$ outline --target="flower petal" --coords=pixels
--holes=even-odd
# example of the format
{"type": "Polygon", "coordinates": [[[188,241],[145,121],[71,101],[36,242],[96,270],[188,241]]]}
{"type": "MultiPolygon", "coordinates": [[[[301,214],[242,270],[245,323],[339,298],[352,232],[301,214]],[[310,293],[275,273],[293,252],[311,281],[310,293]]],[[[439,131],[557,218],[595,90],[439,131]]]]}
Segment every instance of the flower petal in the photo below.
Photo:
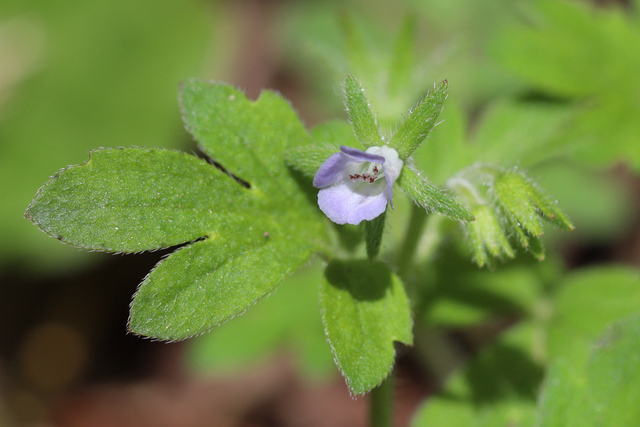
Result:
{"type": "Polygon", "coordinates": [[[322,163],[315,176],[313,182],[313,186],[317,188],[324,188],[332,185],[342,180],[345,167],[350,159],[339,152],[331,155],[327,160],[322,163]]]}
{"type": "Polygon", "coordinates": [[[397,151],[387,146],[383,146],[381,147],[371,147],[367,149],[367,152],[373,155],[382,156],[385,160],[382,166],[386,183],[387,197],[393,209],[393,192],[392,187],[399,176],[403,166],[403,162],[399,157],[397,151]]]}
{"type": "Polygon", "coordinates": [[[367,195],[356,193],[346,182],[342,182],[330,187],[321,189],[318,194],[318,204],[320,208],[330,220],[338,224],[343,224],[347,223],[356,225],[365,220],[372,220],[384,212],[387,204],[387,196],[384,191],[376,195],[367,195]]]}
{"type": "Polygon", "coordinates": [[[385,161],[385,157],[378,155],[374,154],[368,149],[366,152],[352,147],[340,146],[341,152],[350,157],[352,161],[360,163],[367,162],[377,163],[382,165],[385,161]]]}

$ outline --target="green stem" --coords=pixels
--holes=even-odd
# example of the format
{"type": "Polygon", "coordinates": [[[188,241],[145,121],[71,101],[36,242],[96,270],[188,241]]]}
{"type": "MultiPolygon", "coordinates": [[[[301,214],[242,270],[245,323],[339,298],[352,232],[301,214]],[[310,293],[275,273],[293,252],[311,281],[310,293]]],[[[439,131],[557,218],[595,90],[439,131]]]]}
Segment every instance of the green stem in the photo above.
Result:
{"type": "Polygon", "coordinates": [[[408,228],[407,227],[403,245],[400,249],[397,264],[400,274],[404,274],[409,266],[410,266],[416,251],[416,248],[420,238],[422,229],[425,223],[427,216],[424,208],[414,205],[412,207],[408,228]]]}
{"type": "Polygon", "coordinates": [[[393,409],[394,400],[393,397],[393,378],[391,373],[388,378],[384,380],[381,384],[370,392],[370,419],[369,423],[370,427],[392,427],[393,409]]]}
{"type": "Polygon", "coordinates": [[[371,221],[365,221],[365,233],[366,249],[368,258],[371,262],[376,258],[379,253],[380,249],[385,222],[386,211],[371,221]]]}

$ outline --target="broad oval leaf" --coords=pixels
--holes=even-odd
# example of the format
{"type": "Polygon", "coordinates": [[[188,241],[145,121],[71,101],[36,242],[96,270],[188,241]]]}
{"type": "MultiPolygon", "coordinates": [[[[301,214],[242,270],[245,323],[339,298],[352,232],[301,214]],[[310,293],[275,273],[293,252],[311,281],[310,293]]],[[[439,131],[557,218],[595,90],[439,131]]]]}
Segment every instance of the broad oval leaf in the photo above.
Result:
{"type": "Polygon", "coordinates": [[[395,356],[394,340],[409,345],[413,343],[411,312],[406,293],[400,280],[383,262],[353,261],[341,261],[333,260],[327,267],[321,290],[321,305],[323,321],[328,340],[339,368],[346,380],[352,394],[359,395],[367,392],[381,383],[389,374],[394,364],[395,356]]]}

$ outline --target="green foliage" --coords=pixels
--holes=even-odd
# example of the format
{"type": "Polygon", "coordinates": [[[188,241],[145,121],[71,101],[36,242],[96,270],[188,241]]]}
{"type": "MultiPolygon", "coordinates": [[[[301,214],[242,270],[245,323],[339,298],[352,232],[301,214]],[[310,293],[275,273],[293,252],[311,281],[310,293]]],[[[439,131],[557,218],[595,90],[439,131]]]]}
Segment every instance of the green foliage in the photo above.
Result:
{"type": "Polygon", "coordinates": [[[371,111],[370,106],[360,82],[354,76],[348,76],[345,82],[345,92],[346,96],[345,103],[356,139],[366,148],[373,146],[381,146],[383,142],[380,135],[376,121],[371,111]]]}
{"type": "Polygon", "coordinates": [[[289,165],[302,173],[312,180],[321,164],[329,157],[333,154],[339,151],[339,146],[344,145],[354,147],[359,147],[359,142],[356,140],[353,128],[347,122],[335,120],[323,123],[312,129],[311,134],[312,144],[294,148],[286,153],[286,160],[289,165]]]}
{"type": "MultiPolygon", "coordinates": [[[[493,265],[493,258],[512,258],[516,255],[511,241],[524,248],[538,259],[544,259],[544,249],[539,236],[543,234],[541,218],[565,230],[573,230],[573,224],[555,203],[551,202],[542,189],[522,172],[524,167],[533,168],[566,154],[569,148],[562,140],[563,130],[576,114],[574,110],[547,103],[520,103],[512,101],[503,101],[490,106],[471,135],[467,135],[467,126],[461,111],[455,107],[444,111],[445,121],[423,146],[414,153],[413,159],[416,165],[425,171],[437,183],[445,184],[476,220],[467,222],[465,226],[476,263],[480,266],[493,265]]],[[[405,188],[401,178],[400,185],[405,188]]]]}
{"type": "MultiPolygon", "coordinates": [[[[446,338],[446,330],[512,324],[453,375],[443,391],[421,408],[415,425],[535,426],[537,394],[547,365],[547,382],[537,409],[540,425],[634,424],[637,374],[638,295],[637,270],[604,268],[563,275],[561,263],[543,248],[544,220],[565,231],[575,226],[536,182],[571,200],[569,214],[588,212],[587,226],[610,237],[624,205],[599,176],[565,173],[564,159],[604,166],[627,157],[638,168],[638,126],[632,112],[639,110],[637,72],[638,19],[617,9],[593,11],[580,4],[539,0],[529,26],[516,25],[495,42],[500,59],[532,88],[515,85],[492,65],[472,66],[512,6],[505,0],[445,3],[432,1],[386,6],[388,16],[377,11],[383,2],[374,1],[371,14],[353,13],[355,2],[336,20],[331,11],[335,32],[322,27],[326,64],[336,73],[322,76],[328,86],[343,78],[348,119],[320,124],[308,133],[289,104],[277,94],[265,91],[254,103],[232,86],[189,80],[181,86],[180,101],[184,122],[209,161],[172,150],[141,148],[97,149],[85,164],[66,168],[41,187],[26,215],[50,235],[80,248],[113,252],[136,252],[183,245],[158,264],[143,281],[132,303],[129,328],[136,333],[173,341],[198,335],[239,315],[285,282],[279,292],[241,318],[197,340],[191,358],[200,369],[223,369],[257,361],[287,346],[310,373],[324,375],[331,358],[324,335],[353,395],[367,393],[391,374],[397,342],[413,345],[412,307],[417,321],[415,359],[426,363],[439,378],[450,372],[436,361],[456,353],[445,345],[429,346],[429,334],[446,338]],[[364,148],[386,144],[398,152],[405,165],[397,182],[408,197],[397,196],[395,209],[359,227],[332,225],[319,214],[311,181],[321,164],[342,146],[364,148]],[[442,27],[464,28],[464,35],[438,50],[424,48],[424,41],[442,43],[442,27]],[[370,20],[375,13],[402,23],[393,35],[370,20]],[[547,264],[517,259],[497,268],[493,260],[515,258],[519,246],[547,264]],[[323,276],[319,262],[291,277],[317,251],[327,265],[323,276]],[[448,16],[448,24],[432,16],[424,27],[417,18],[435,10],[448,16]],[[558,174],[539,175],[549,164],[564,170],[558,174]],[[426,63],[415,51],[435,51],[426,63]],[[474,84],[473,92],[458,77],[466,74],[474,84]],[[318,284],[321,292],[321,318],[316,310],[318,284]],[[471,253],[477,265],[493,267],[482,271],[467,261],[471,253]],[[455,103],[442,110],[450,89],[455,103]],[[479,104],[499,88],[500,96],[479,104]],[[516,89],[522,92],[517,100],[507,96],[516,89]],[[464,64],[462,73],[448,64],[464,64]],[[438,70],[446,62],[447,76],[438,70]],[[416,106],[400,121],[410,105],[416,106]]],[[[60,63],[72,62],[72,68],[56,68],[55,84],[74,95],[54,108],[28,102],[11,107],[34,116],[39,127],[21,119],[0,135],[2,141],[24,132],[26,140],[43,140],[55,148],[62,135],[71,140],[92,140],[96,145],[167,144],[172,116],[162,109],[164,98],[149,96],[151,86],[127,79],[128,73],[163,77],[164,67],[136,69],[137,49],[123,67],[101,66],[111,57],[98,52],[100,66],[87,76],[115,76],[98,91],[87,92],[78,76],[85,57],[60,44],[60,63]],[[101,116],[95,98],[129,119],[113,122],[105,132],[83,117],[101,116]],[[45,139],[38,120],[48,114],[55,126],[77,120],[81,130],[45,139]],[[164,120],[145,124],[138,111],[150,109],[164,120]],[[144,103],[121,104],[127,93],[136,93],[144,103]]],[[[48,86],[35,78],[25,86],[33,99],[62,99],[42,89],[48,86]]],[[[68,40],[77,41],[78,25],[94,27],[93,19],[66,18],[68,40]]],[[[26,143],[23,149],[33,165],[42,166],[47,150],[26,143]]],[[[299,38],[308,40],[316,21],[309,15],[299,38]]],[[[167,43],[165,34],[148,52],[189,43],[167,43]]],[[[98,47],[103,36],[79,40],[80,46],[98,47]]],[[[305,2],[287,7],[315,10],[326,6],[305,2]]],[[[159,22],[168,23],[175,10],[162,8],[159,22]]],[[[98,26],[117,49],[119,40],[98,26]]]]}
{"type": "Polygon", "coordinates": [[[176,340],[199,334],[241,313],[267,294],[299,267],[321,246],[323,232],[317,216],[284,163],[284,154],[289,147],[307,144],[310,140],[295,114],[283,99],[272,93],[266,93],[253,104],[239,91],[230,87],[191,80],[184,85],[181,98],[185,122],[204,150],[231,171],[239,174],[245,186],[218,168],[192,156],[162,150],[132,149],[98,151],[86,165],[65,170],[42,188],[28,212],[29,217],[46,231],[65,241],[85,248],[114,251],[135,251],[156,249],[198,239],[203,239],[178,250],[157,265],[141,285],[131,306],[130,329],[136,333],[163,339],[176,340]]]}
{"type": "Polygon", "coordinates": [[[408,167],[404,167],[398,183],[405,192],[417,205],[422,207],[429,212],[435,212],[449,217],[452,219],[460,221],[469,221],[473,220],[473,215],[444,192],[421,177],[414,171],[408,167]]]}
{"type": "Polygon", "coordinates": [[[128,148],[124,149],[103,149],[92,151],[88,163],[62,170],[41,188],[27,211],[27,217],[49,234],[77,247],[94,250],[131,253],[168,247],[205,237],[226,238],[245,234],[250,213],[259,206],[252,199],[248,190],[235,183],[231,177],[203,160],[187,154],[163,149],[128,148]],[[237,206],[238,215],[227,214],[237,206]]]}
{"type": "Polygon", "coordinates": [[[535,328],[531,323],[516,326],[488,348],[484,349],[465,369],[453,375],[443,393],[430,399],[419,409],[411,425],[417,427],[436,425],[450,427],[488,427],[504,425],[515,425],[525,427],[534,427],[535,397],[543,372],[541,367],[531,356],[530,344],[535,333],[535,328]]]}
{"type": "Polygon", "coordinates": [[[367,221],[365,224],[365,237],[367,256],[370,261],[374,260],[378,256],[380,249],[385,222],[386,214],[386,210],[383,214],[371,221],[367,221]]]}
{"type": "Polygon", "coordinates": [[[346,380],[352,394],[360,395],[379,385],[389,374],[395,359],[394,340],[409,345],[413,342],[411,317],[409,303],[402,283],[383,262],[353,261],[332,261],[327,267],[321,290],[321,309],[327,337],[339,368],[346,380]]]}
{"type": "Polygon", "coordinates": [[[569,231],[573,231],[574,227],[565,215],[553,204],[548,199],[536,186],[535,184],[522,175],[516,172],[504,172],[494,182],[496,195],[500,202],[503,208],[522,228],[535,237],[539,237],[544,233],[539,218],[541,216],[557,225],[562,227],[569,231]]]}
{"type": "Polygon", "coordinates": [[[561,359],[551,365],[540,400],[539,425],[547,427],[560,426],[632,426],[640,423],[640,408],[637,403],[640,398],[640,388],[637,384],[637,379],[640,373],[640,314],[636,314],[611,325],[592,347],[585,367],[581,362],[571,358],[561,359]]]}
{"type": "MultiPolygon", "coordinates": [[[[353,129],[352,135],[348,135],[348,128],[339,122],[333,122],[317,127],[312,134],[313,143],[307,147],[296,148],[287,153],[287,163],[309,177],[313,177],[322,163],[333,153],[331,151],[337,145],[347,145],[348,141],[354,141],[353,134],[358,142],[366,147],[382,143],[376,122],[372,115],[364,90],[354,76],[348,76],[345,83],[346,103],[353,129]]],[[[403,123],[397,133],[392,136],[389,146],[397,150],[401,158],[406,159],[418,147],[433,128],[446,96],[447,84],[443,82],[427,95],[403,123]]],[[[470,221],[474,216],[447,194],[421,177],[405,165],[398,181],[399,185],[412,200],[428,212],[436,212],[458,221],[470,221]]]]}
{"type": "Polygon", "coordinates": [[[317,261],[302,268],[278,287],[275,293],[266,298],[242,316],[220,326],[193,341],[188,352],[191,366],[197,372],[218,375],[241,372],[275,355],[284,348],[293,353],[300,371],[307,377],[312,379],[324,377],[334,374],[335,366],[326,339],[318,306],[318,293],[323,274],[324,265],[317,261]]]}
{"type": "Polygon", "coordinates": [[[638,121],[633,118],[640,107],[640,85],[637,78],[637,71],[640,65],[636,47],[640,44],[640,21],[628,11],[616,7],[595,9],[591,6],[577,2],[540,0],[534,3],[527,24],[513,25],[502,33],[494,42],[493,51],[500,60],[533,88],[551,96],[578,100],[583,108],[572,131],[571,139],[580,143],[576,152],[577,157],[594,165],[606,167],[619,160],[627,161],[636,171],[640,166],[640,150],[638,121]]]}
{"type": "Polygon", "coordinates": [[[485,204],[477,204],[473,210],[475,221],[468,225],[469,238],[475,261],[480,266],[489,265],[491,261],[490,257],[501,258],[505,256],[509,258],[513,258],[515,253],[504,232],[495,210],[485,204]]]}
{"type": "Polygon", "coordinates": [[[612,425],[629,426],[636,425],[640,419],[636,404],[639,390],[637,386],[638,348],[640,301],[640,292],[637,269],[625,267],[589,268],[569,277],[553,298],[555,311],[547,327],[549,357],[551,361],[540,400],[539,420],[542,426],[612,425]]]}
{"type": "Polygon", "coordinates": [[[490,255],[494,257],[514,257],[514,252],[507,238],[511,233],[521,247],[527,250],[537,259],[544,260],[544,248],[540,239],[543,233],[541,217],[569,231],[573,230],[574,226],[563,212],[547,198],[537,184],[515,170],[507,171],[492,165],[476,164],[464,170],[447,183],[461,199],[471,212],[479,218],[479,222],[468,225],[470,241],[478,266],[491,265],[490,255]]]}
{"type": "MultiPolygon", "coordinates": [[[[77,1],[53,2],[7,0],[0,2],[0,40],[2,63],[9,64],[0,75],[0,182],[11,184],[0,186],[0,241],[12,243],[0,246],[0,267],[5,268],[16,264],[27,265],[29,274],[67,273],[82,263],[103,257],[62,246],[53,239],[46,239],[24,219],[22,214],[36,190],[60,167],[76,163],[92,148],[115,146],[142,146],[179,147],[183,133],[175,102],[175,86],[186,76],[196,74],[202,65],[202,55],[220,38],[211,31],[210,21],[219,19],[217,13],[208,13],[210,6],[194,0],[158,4],[154,0],[94,2],[77,1]]],[[[220,61],[213,69],[219,69],[220,61]]]]}
{"type": "Polygon", "coordinates": [[[428,172],[430,178],[437,184],[442,184],[462,170],[476,163],[489,164],[509,169],[516,167],[527,171],[553,159],[563,158],[573,147],[567,142],[566,130],[576,114],[575,110],[562,105],[544,102],[525,103],[512,100],[502,100],[488,105],[472,132],[463,113],[458,106],[449,104],[443,112],[443,123],[430,136],[426,144],[415,152],[413,157],[417,167],[428,172]]]}
{"type": "Polygon", "coordinates": [[[296,193],[299,188],[297,183],[286,170],[283,157],[291,148],[309,145],[310,139],[298,117],[288,102],[274,92],[264,91],[256,102],[251,102],[240,90],[228,85],[217,85],[193,79],[182,84],[180,97],[183,119],[187,129],[194,137],[203,151],[229,171],[249,184],[254,192],[261,193],[263,197],[288,198],[290,192],[296,193]]]}
{"type": "MultiPolygon", "coordinates": [[[[507,311],[494,311],[494,314],[518,314],[525,319],[509,330],[450,379],[442,393],[428,400],[415,416],[414,425],[485,426],[517,424],[522,426],[635,425],[640,418],[636,408],[638,389],[636,385],[640,302],[637,270],[631,268],[609,267],[585,269],[559,279],[557,270],[538,275],[524,265],[519,268],[507,268],[485,277],[487,284],[476,281],[457,291],[459,295],[445,289],[429,296],[437,301],[443,298],[464,300],[466,292],[491,291],[494,299],[508,298],[517,305],[507,311]],[[518,297],[509,286],[494,286],[503,280],[514,285],[529,282],[529,292],[518,297]],[[543,363],[548,363],[544,389],[540,392],[543,363]],[[556,282],[551,286],[544,283],[550,279],[556,282]],[[549,293],[545,289],[558,291],[549,293]]],[[[430,309],[432,323],[452,320],[454,325],[465,315],[461,306],[449,317],[434,317],[441,304],[437,302],[430,309]]],[[[456,283],[480,278],[470,273],[455,274],[448,279],[456,283]]],[[[468,302],[475,305],[488,301],[488,295],[466,295],[468,302]]],[[[451,271],[451,266],[443,265],[442,272],[451,271]]]]}
{"type": "Polygon", "coordinates": [[[516,224],[520,224],[525,231],[536,237],[543,235],[542,225],[538,217],[536,208],[528,196],[528,192],[524,185],[524,179],[516,173],[502,173],[494,180],[494,187],[497,197],[505,211],[507,212],[511,221],[516,224]]]}
{"type": "Polygon", "coordinates": [[[421,277],[430,284],[421,288],[419,298],[412,296],[417,319],[433,328],[464,328],[489,323],[498,319],[516,319],[533,317],[539,309],[540,298],[548,284],[549,277],[554,277],[560,274],[561,269],[551,263],[538,263],[532,260],[515,260],[492,270],[480,270],[473,264],[466,262],[467,254],[460,254],[447,248],[441,248],[437,266],[429,266],[430,270],[421,277]]]}
{"type": "Polygon", "coordinates": [[[401,158],[409,157],[422,143],[429,134],[436,124],[436,121],[442,109],[447,96],[448,84],[446,80],[439,84],[422,99],[410,113],[406,120],[404,120],[389,142],[390,147],[394,148],[399,154],[401,158]]]}
{"type": "Polygon", "coordinates": [[[270,293],[288,276],[308,260],[315,247],[310,243],[292,240],[285,227],[286,223],[267,222],[270,231],[260,231],[255,223],[251,224],[254,238],[250,240],[248,236],[239,241],[231,240],[208,239],[194,243],[176,252],[156,266],[142,283],[132,302],[129,328],[133,333],[169,340],[178,340],[200,334],[242,313],[259,300],[270,293]],[[265,238],[257,235],[269,233],[265,238]]]}
{"type": "Polygon", "coordinates": [[[591,343],[595,341],[611,323],[640,311],[640,282],[637,270],[629,267],[612,267],[608,268],[594,268],[581,271],[569,277],[554,297],[555,313],[550,322],[548,337],[548,350],[551,358],[570,357],[573,363],[586,359],[591,343]],[[570,341],[565,337],[571,336],[570,341]]]}

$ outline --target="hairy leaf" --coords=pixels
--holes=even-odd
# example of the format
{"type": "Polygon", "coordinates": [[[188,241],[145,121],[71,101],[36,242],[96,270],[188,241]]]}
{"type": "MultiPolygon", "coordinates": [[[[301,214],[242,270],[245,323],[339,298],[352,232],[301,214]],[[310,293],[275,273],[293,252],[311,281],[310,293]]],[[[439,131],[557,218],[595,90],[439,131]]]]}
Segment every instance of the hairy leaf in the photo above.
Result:
{"type": "Polygon", "coordinates": [[[136,252],[168,247],[218,233],[229,236],[239,232],[239,227],[246,226],[246,218],[251,207],[247,191],[218,169],[202,160],[188,154],[162,149],[130,148],[126,149],[103,149],[92,151],[88,163],[65,169],[54,176],[41,188],[25,214],[47,233],[65,242],[84,249],[120,252],[136,252]],[[227,213],[236,207],[240,214],[233,216],[227,213]]]}
{"type": "Polygon", "coordinates": [[[389,146],[395,149],[398,153],[400,157],[404,159],[412,155],[415,150],[420,146],[437,123],[437,119],[443,108],[444,102],[447,96],[448,83],[445,79],[426,95],[410,113],[409,117],[402,123],[397,131],[391,139],[389,146]]]}
{"type": "Polygon", "coordinates": [[[313,178],[324,161],[325,161],[333,154],[340,151],[339,146],[343,145],[351,147],[360,148],[360,144],[355,138],[353,129],[346,121],[336,120],[323,123],[313,128],[311,132],[311,138],[314,143],[295,148],[287,152],[286,157],[287,164],[299,171],[309,178],[313,178]]]}
{"type": "Polygon", "coordinates": [[[161,339],[176,340],[199,334],[243,312],[254,303],[274,290],[276,286],[308,260],[309,256],[322,245],[324,234],[321,217],[285,164],[285,155],[289,149],[310,143],[306,131],[287,102],[274,93],[266,92],[255,102],[251,102],[239,91],[229,86],[191,80],[182,87],[183,114],[188,127],[206,152],[215,158],[215,166],[193,156],[168,150],[138,148],[97,150],[86,164],[66,169],[54,177],[39,192],[26,214],[46,231],[62,240],[87,249],[129,252],[155,249],[198,240],[178,250],[158,264],[141,285],[132,303],[129,328],[132,332],[161,339]]]}
{"type": "Polygon", "coordinates": [[[415,172],[408,167],[404,167],[398,181],[400,186],[404,191],[415,203],[424,208],[429,212],[435,212],[449,217],[454,220],[463,221],[469,221],[473,220],[472,214],[459,204],[443,191],[422,178],[415,172]]]}
{"type": "Polygon", "coordinates": [[[395,357],[394,340],[411,345],[413,341],[411,317],[409,303],[402,284],[386,265],[380,262],[354,261],[332,261],[327,267],[321,291],[321,307],[326,333],[338,366],[346,380],[353,395],[360,395],[379,385],[389,374],[394,364],[395,357]]]}
{"type": "Polygon", "coordinates": [[[370,108],[370,104],[360,83],[354,76],[349,75],[345,80],[346,106],[350,121],[351,121],[356,138],[363,146],[367,147],[383,145],[378,126],[370,108]]]}

